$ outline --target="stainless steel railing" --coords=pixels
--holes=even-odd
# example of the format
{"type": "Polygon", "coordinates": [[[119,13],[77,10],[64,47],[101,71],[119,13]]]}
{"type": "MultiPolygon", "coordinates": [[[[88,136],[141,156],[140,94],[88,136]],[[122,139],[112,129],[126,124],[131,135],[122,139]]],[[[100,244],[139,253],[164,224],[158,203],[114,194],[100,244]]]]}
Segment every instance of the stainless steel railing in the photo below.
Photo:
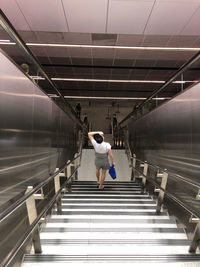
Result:
{"type": "Polygon", "coordinates": [[[61,213],[61,193],[63,189],[67,187],[69,191],[70,189],[69,182],[74,176],[77,180],[77,171],[80,166],[81,162],[82,152],[83,138],[81,138],[80,146],[79,151],[72,160],[67,162],[64,166],[59,169],[57,169],[55,173],[39,184],[35,187],[27,187],[27,190],[24,196],[19,199],[9,207],[0,214],[0,223],[5,220],[8,216],[12,215],[14,211],[21,207],[26,202],[27,212],[28,216],[30,225],[11,250],[3,260],[0,264],[1,267],[5,267],[9,265],[19,251],[25,243],[31,234],[32,236],[35,253],[41,253],[41,246],[39,232],[38,224],[40,223],[41,219],[54,204],[56,201],[57,207],[57,211],[61,213]],[[51,199],[38,216],[37,211],[35,204],[35,199],[39,199],[43,200],[45,195],[40,194],[36,194],[38,191],[44,189],[42,188],[54,179],[55,193],[51,199]],[[66,180],[61,186],[60,184],[60,176],[65,176],[66,180]],[[73,165],[73,170],[71,169],[73,165]],[[30,205],[30,201],[32,202],[30,205]]]}
{"type": "Polygon", "coordinates": [[[179,180],[179,182],[183,182],[187,184],[196,188],[197,192],[196,196],[196,200],[200,200],[200,185],[191,180],[184,177],[181,177],[167,170],[151,164],[145,161],[138,159],[135,154],[132,153],[125,133],[124,138],[125,148],[129,163],[129,165],[132,169],[132,173],[131,178],[132,180],[136,180],[136,174],[139,175],[137,178],[141,178],[142,182],[143,190],[147,189],[146,188],[146,180],[155,187],[154,192],[158,192],[156,212],[159,213],[161,210],[165,195],[166,196],[185,210],[191,215],[189,223],[196,223],[196,227],[193,236],[189,249],[190,253],[196,252],[197,247],[199,246],[200,234],[200,212],[194,209],[182,200],[178,198],[173,194],[166,189],[167,184],[169,177],[172,177],[179,180]],[[161,178],[161,182],[160,184],[154,180],[147,174],[150,168],[154,169],[157,178],[161,178]]]}

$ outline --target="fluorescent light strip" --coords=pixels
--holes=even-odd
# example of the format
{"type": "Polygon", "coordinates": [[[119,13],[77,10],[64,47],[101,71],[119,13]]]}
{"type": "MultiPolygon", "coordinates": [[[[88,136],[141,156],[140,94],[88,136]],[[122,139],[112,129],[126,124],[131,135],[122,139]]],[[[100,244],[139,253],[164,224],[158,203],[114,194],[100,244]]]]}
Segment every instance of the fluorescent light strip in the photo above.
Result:
{"type": "Polygon", "coordinates": [[[6,45],[15,45],[17,43],[11,42],[8,40],[0,40],[0,46],[1,44],[6,45]]]}
{"type": "MultiPolygon", "coordinates": [[[[94,99],[109,100],[114,100],[112,99],[117,100],[145,100],[148,98],[132,97],[98,97],[82,96],[64,96],[64,98],[71,99],[94,99]]],[[[172,98],[153,98],[153,100],[165,100],[170,99],[172,98]]],[[[58,97],[55,95],[48,95],[51,97],[58,97]]]]}
{"type": "Polygon", "coordinates": [[[58,81],[68,81],[85,82],[104,82],[121,83],[165,83],[165,81],[143,80],[115,80],[99,79],[84,79],[68,78],[51,78],[51,80],[58,81]]]}
{"type": "MultiPolygon", "coordinates": [[[[161,84],[165,83],[165,81],[151,80],[116,80],[98,79],[88,79],[64,78],[51,78],[51,80],[58,81],[65,81],[82,82],[104,82],[121,83],[160,83],[158,84],[163,83],[161,84]]],[[[175,81],[172,83],[181,84],[192,82],[200,82],[196,80],[197,81],[175,81]]],[[[40,76],[30,76],[31,78],[39,80],[44,80],[46,79],[40,76]]]]}
{"type": "MultiPolygon", "coordinates": [[[[146,47],[128,46],[110,46],[92,45],[85,45],[67,44],[58,44],[40,43],[26,43],[26,45],[31,46],[38,46],[53,47],[80,48],[88,48],[107,49],[118,49],[137,50],[150,50],[169,51],[199,51],[200,49],[200,48],[184,47],[146,47]]],[[[15,44],[17,43],[10,42],[10,40],[0,40],[0,44],[16,45],[15,44]]]]}
{"type": "MultiPolygon", "coordinates": [[[[115,80],[109,79],[111,80],[103,79],[88,79],[64,78],[51,78],[51,80],[58,81],[66,81],[83,82],[103,82],[120,83],[157,83],[161,84],[165,83],[165,81],[157,80],[115,80]]],[[[197,81],[175,81],[172,83],[182,84],[192,82],[199,82],[197,81]]]]}
{"type": "Polygon", "coordinates": [[[40,76],[29,76],[33,79],[40,80],[44,80],[46,79],[40,76]]]}
{"type": "Polygon", "coordinates": [[[61,44],[35,43],[25,43],[29,46],[40,46],[53,47],[57,47],[82,48],[89,48],[108,49],[119,49],[138,50],[154,50],[173,51],[199,51],[200,49],[200,48],[182,47],[148,47],[126,46],[113,46],[89,45],[85,45],[67,44],[61,44]]]}
{"type": "Polygon", "coordinates": [[[4,40],[0,40],[0,42],[10,42],[10,40],[6,40],[2,39],[4,40]]]}

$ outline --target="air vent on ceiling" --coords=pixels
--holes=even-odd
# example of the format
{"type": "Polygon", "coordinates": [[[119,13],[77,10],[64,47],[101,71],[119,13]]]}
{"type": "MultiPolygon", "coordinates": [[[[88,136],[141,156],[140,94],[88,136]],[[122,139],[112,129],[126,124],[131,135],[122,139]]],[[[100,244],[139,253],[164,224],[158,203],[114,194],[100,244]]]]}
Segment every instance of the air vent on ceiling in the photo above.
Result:
{"type": "Polygon", "coordinates": [[[94,33],[93,35],[92,33],[92,40],[93,44],[97,44],[110,45],[115,45],[117,38],[117,34],[98,34],[94,33]]]}

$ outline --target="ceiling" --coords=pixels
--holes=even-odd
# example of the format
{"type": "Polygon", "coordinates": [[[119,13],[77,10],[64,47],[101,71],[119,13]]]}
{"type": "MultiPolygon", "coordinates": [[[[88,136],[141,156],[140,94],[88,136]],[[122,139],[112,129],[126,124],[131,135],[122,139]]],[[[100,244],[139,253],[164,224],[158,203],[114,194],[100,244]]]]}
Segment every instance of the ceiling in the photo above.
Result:
{"type": "MultiPolygon", "coordinates": [[[[91,46],[126,46],[133,47],[196,48],[200,47],[200,0],[79,0],[0,0],[0,7],[26,43],[47,44],[42,46],[28,46],[51,78],[83,79],[78,81],[61,80],[54,82],[64,96],[79,97],[84,97],[131,98],[146,98],[156,89],[161,88],[162,84],[151,81],[166,81],[186,62],[198,51],[159,50],[107,48],[96,48],[91,46]],[[48,46],[48,44],[88,45],[91,47],[64,47],[48,46]],[[130,80],[140,80],[137,82],[130,82],[130,80]],[[107,80],[116,80],[111,82],[107,80]]],[[[19,64],[27,61],[16,46],[0,44],[1,48],[19,64]]],[[[173,84],[157,97],[171,97],[183,88],[182,84],[173,84]]],[[[46,81],[38,80],[39,84],[50,94],[54,93],[46,81]]],[[[198,69],[185,76],[189,79],[198,77],[198,69]]],[[[0,30],[0,39],[10,39],[4,32],[0,30]]],[[[29,74],[36,75],[35,69],[29,74]]]]}

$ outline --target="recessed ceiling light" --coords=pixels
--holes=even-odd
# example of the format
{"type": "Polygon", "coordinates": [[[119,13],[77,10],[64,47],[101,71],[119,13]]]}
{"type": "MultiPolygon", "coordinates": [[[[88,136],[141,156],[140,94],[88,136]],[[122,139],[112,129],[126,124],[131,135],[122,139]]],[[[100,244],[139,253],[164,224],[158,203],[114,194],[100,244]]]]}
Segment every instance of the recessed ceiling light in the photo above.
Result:
{"type": "Polygon", "coordinates": [[[2,39],[4,40],[0,40],[0,44],[11,45],[15,45],[17,43],[11,42],[9,41],[11,40],[6,40],[2,39]]]}
{"type": "Polygon", "coordinates": [[[6,40],[2,39],[4,40],[0,40],[0,42],[10,42],[10,40],[6,40]]]}
{"type": "Polygon", "coordinates": [[[199,51],[200,49],[200,48],[184,47],[146,47],[128,46],[112,46],[94,45],[85,45],[67,44],[59,44],[41,43],[26,43],[26,45],[31,46],[40,46],[55,47],[59,47],[82,48],[88,48],[107,49],[118,49],[137,50],[155,50],[172,51],[199,51]]]}
{"type": "Polygon", "coordinates": [[[109,79],[111,80],[105,79],[87,79],[65,78],[51,78],[51,80],[58,81],[67,81],[84,82],[103,82],[120,83],[165,83],[165,81],[151,80],[117,80],[119,79],[115,80],[109,79]]]}
{"type": "MultiPolygon", "coordinates": [[[[166,82],[167,81],[157,80],[123,80],[115,79],[117,80],[109,79],[90,79],[68,78],[51,78],[51,80],[58,81],[63,81],[86,82],[102,82],[119,83],[157,83],[162,84],[166,82]]],[[[171,83],[173,83],[182,84],[192,82],[199,82],[197,81],[175,81],[171,83]]]]}
{"type": "MultiPolygon", "coordinates": [[[[64,98],[71,99],[95,99],[110,100],[145,100],[148,98],[140,97],[99,97],[83,96],[64,96],[64,98]]],[[[172,98],[166,97],[164,98],[153,98],[153,100],[165,100],[170,99],[172,98]]]]}
{"type": "Polygon", "coordinates": [[[45,80],[45,78],[40,76],[29,76],[33,79],[41,80],[45,80]]]}

